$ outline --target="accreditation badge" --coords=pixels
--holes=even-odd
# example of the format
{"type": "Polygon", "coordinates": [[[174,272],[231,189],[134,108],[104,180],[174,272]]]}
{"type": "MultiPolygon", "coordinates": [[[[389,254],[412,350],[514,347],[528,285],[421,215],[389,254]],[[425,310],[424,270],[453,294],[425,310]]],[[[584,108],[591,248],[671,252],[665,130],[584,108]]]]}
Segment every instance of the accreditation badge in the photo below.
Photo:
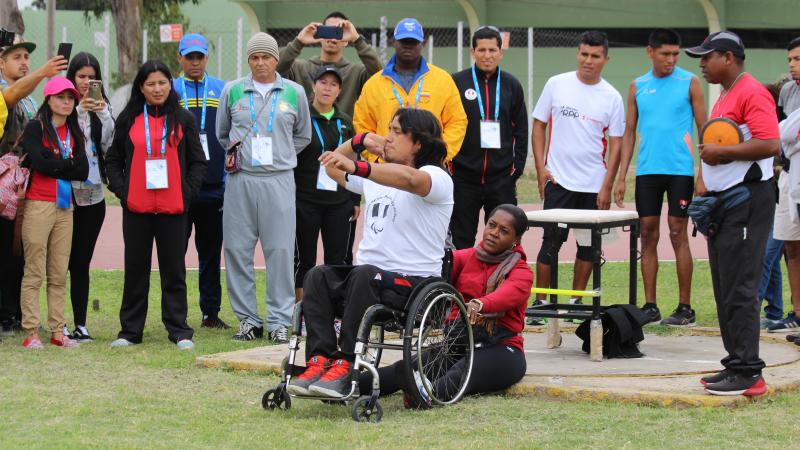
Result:
{"type": "Polygon", "coordinates": [[[272,165],[273,163],[272,141],[271,137],[265,136],[253,136],[251,139],[251,152],[252,150],[251,164],[255,167],[259,166],[272,165]]]}
{"type": "Polygon", "coordinates": [[[148,159],[145,161],[146,165],[146,189],[151,190],[164,189],[168,188],[167,161],[165,158],[158,158],[154,159],[148,159]]]}
{"type": "Polygon", "coordinates": [[[203,133],[200,133],[200,140],[202,147],[206,160],[210,160],[210,155],[207,136],[205,132],[201,132],[203,133]]]}
{"type": "Polygon", "coordinates": [[[480,121],[480,132],[481,148],[493,149],[497,149],[501,148],[500,131],[500,123],[496,121],[480,121]]]}
{"type": "Polygon", "coordinates": [[[324,166],[320,164],[319,169],[317,183],[317,190],[330,191],[334,192],[337,191],[338,185],[328,174],[324,166]]]}

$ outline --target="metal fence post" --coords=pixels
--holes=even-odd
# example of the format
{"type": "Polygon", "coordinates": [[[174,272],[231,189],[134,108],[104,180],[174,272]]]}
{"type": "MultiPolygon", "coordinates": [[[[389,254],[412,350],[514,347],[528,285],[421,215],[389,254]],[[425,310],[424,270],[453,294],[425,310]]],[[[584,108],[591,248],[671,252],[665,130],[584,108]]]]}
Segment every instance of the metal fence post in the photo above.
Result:
{"type": "Polygon", "coordinates": [[[242,68],[242,56],[243,34],[243,18],[239,17],[237,21],[237,48],[236,53],[237,57],[236,70],[236,77],[237,79],[241,78],[242,68]]]}
{"type": "Polygon", "coordinates": [[[379,56],[381,61],[384,66],[387,62],[386,51],[388,43],[387,42],[387,32],[388,20],[386,16],[381,16],[379,23],[379,31],[380,35],[379,40],[379,56]]]}
{"type": "Polygon", "coordinates": [[[217,50],[216,48],[217,56],[217,78],[222,79],[223,79],[222,74],[222,47],[223,41],[222,36],[218,36],[217,43],[217,50]]]}
{"type": "Polygon", "coordinates": [[[105,43],[104,50],[103,73],[106,75],[103,79],[105,88],[108,93],[110,87],[109,82],[111,78],[109,70],[110,70],[110,49],[111,45],[110,26],[110,22],[111,16],[109,12],[104,15],[104,25],[105,43]]]}
{"type": "Polygon", "coordinates": [[[532,26],[527,29],[528,35],[528,67],[527,80],[528,102],[528,109],[529,113],[532,112],[534,103],[533,102],[534,67],[534,32],[532,26]]]}
{"type": "Polygon", "coordinates": [[[428,61],[429,63],[433,63],[433,59],[434,41],[434,36],[432,33],[428,38],[428,61]]]}
{"type": "Polygon", "coordinates": [[[143,29],[142,40],[142,63],[146,62],[148,58],[148,31],[145,27],[145,29],[143,29]]]}
{"type": "Polygon", "coordinates": [[[457,71],[461,71],[463,68],[463,31],[464,25],[463,21],[459,21],[457,25],[457,71]]]}

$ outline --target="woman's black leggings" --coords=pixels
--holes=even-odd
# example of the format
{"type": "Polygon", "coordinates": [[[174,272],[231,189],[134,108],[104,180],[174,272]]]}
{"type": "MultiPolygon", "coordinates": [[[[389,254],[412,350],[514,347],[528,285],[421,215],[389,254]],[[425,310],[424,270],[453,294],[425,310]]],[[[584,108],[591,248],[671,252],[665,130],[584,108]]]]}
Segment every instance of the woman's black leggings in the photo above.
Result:
{"type": "Polygon", "coordinates": [[[69,263],[70,283],[70,294],[75,326],[85,326],[87,313],[90,280],[89,273],[90,264],[95,247],[104,219],[106,211],[105,200],[89,206],[76,206],[73,215],[73,229],[72,244],[69,263]]]}
{"type": "MultiPolygon", "coordinates": [[[[508,388],[520,381],[525,374],[527,366],[524,353],[516,347],[500,344],[475,350],[471,377],[464,395],[469,395],[500,391],[508,388]]],[[[410,389],[406,382],[411,377],[406,377],[404,365],[402,360],[388,366],[377,369],[380,379],[380,392],[382,396],[391,394],[403,389],[410,389]]],[[[434,381],[433,388],[434,392],[441,393],[442,389],[447,390],[460,385],[452,380],[459,380],[466,368],[466,359],[461,359],[452,366],[444,376],[434,381]]],[[[362,372],[359,379],[359,385],[362,395],[370,394],[371,390],[372,377],[369,372],[362,372]]],[[[445,392],[440,396],[444,398],[452,397],[456,392],[445,392]]]]}

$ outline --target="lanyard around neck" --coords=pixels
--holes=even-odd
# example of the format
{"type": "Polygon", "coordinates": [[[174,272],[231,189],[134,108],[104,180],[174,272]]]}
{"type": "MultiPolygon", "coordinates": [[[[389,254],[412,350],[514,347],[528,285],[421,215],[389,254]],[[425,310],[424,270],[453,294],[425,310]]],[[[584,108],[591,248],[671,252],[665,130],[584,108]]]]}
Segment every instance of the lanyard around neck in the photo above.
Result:
{"type": "MultiPolygon", "coordinates": [[[[326,151],[324,139],[318,124],[317,119],[312,118],[312,123],[316,133],[321,145],[321,152],[326,151]]],[[[342,145],[341,120],[337,118],[336,121],[337,126],[337,130],[339,134],[338,143],[337,147],[342,145]]]]}
{"type": "MultiPolygon", "coordinates": [[[[207,105],[208,83],[208,75],[204,73],[204,78],[203,85],[204,83],[202,102],[202,107],[200,127],[200,132],[205,132],[205,125],[207,105]]],[[[185,76],[182,77],[183,81],[183,96],[184,108],[189,109],[186,80],[185,76]]],[[[196,80],[195,83],[199,83],[196,80]]]]}
{"type": "MultiPolygon", "coordinates": [[[[150,157],[152,156],[151,142],[149,120],[146,103],[143,108],[144,110],[144,126],[145,130],[146,146],[147,156],[150,157]]],[[[164,157],[166,149],[167,123],[167,119],[165,115],[162,129],[161,146],[161,151],[160,156],[164,157]]]]}
{"type": "MultiPolygon", "coordinates": [[[[272,99],[271,103],[270,114],[268,122],[268,127],[267,132],[271,134],[273,130],[273,123],[276,109],[278,94],[277,90],[274,87],[271,92],[272,99]]],[[[254,96],[251,90],[249,93],[249,100],[250,114],[253,125],[252,126],[252,131],[254,135],[258,136],[258,127],[256,114],[254,106],[254,96]]]]}
{"type": "Polygon", "coordinates": [[[51,121],[51,125],[56,135],[56,139],[59,150],[63,159],[68,159],[70,156],[72,147],[71,146],[71,136],[70,131],[68,126],[67,126],[65,143],[64,141],[63,145],[59,136],[58,137],[58,132],[56,127],[51,121]]]}
{"type": "MultiPolygon", "coordinates": [[[[477,97],[481,119],[483,120],[486,116],[484,110],[481,93],[478,82],[474,64],[472,67],[472,76],[477,97]]],[[[501,74],[499,66],[497,69],[497,76],[495,96],[495,106],[494,119],[496,122],[499,118],[500,104],[500,94],[501,74]]]]}
{"type": "MultiPolygon", "coordinates": [[[[415,99],[414,107],[418,107],[422,90],[424,79],[424,77],[420,77],[417,91],[415,99]]],[[[400,95],[395,86],[395,83],[390,80],[391,86],[394,94],[397,100],[401,107],[407,106],[400,95]]]]}

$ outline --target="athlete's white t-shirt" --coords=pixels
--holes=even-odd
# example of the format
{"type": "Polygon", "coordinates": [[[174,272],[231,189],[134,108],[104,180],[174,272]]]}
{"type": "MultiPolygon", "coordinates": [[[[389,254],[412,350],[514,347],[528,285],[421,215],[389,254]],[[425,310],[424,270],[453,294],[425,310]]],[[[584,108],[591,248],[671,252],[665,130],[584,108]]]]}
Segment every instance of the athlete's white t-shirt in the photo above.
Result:
{"type": "Polygon", "coordinates": [[[571,191],[598,193],[602,185],[606,172],[605,158],[606,146],[606,130],[609,137],[622,137],[625,130],[625,117],[622,97],[617,90],[602,78],[599,83],[592,85],[585,84],[578,79],[576,72],[572,71],[551,77],[547,82],[538,100],[532,115],[535,119],[550,124],[549,141],[546,157],[546,168],[550,171],[556,182],[571,191]]]}
{"type": "Polygon", "coordinates": [[[348,190],[364,196],[365,202],[362,212],[365,220],[363,234],[356,257],[357,264],[370,264],[385,270],[413,276],[441,276],[445,242],[454,202],[453,183],[449,174],[439,167],[425,166],[420,169],[431,176],[431,191],[424,197],[391,187],[384,186],[350,174],[346,186],[348,190]]]}

